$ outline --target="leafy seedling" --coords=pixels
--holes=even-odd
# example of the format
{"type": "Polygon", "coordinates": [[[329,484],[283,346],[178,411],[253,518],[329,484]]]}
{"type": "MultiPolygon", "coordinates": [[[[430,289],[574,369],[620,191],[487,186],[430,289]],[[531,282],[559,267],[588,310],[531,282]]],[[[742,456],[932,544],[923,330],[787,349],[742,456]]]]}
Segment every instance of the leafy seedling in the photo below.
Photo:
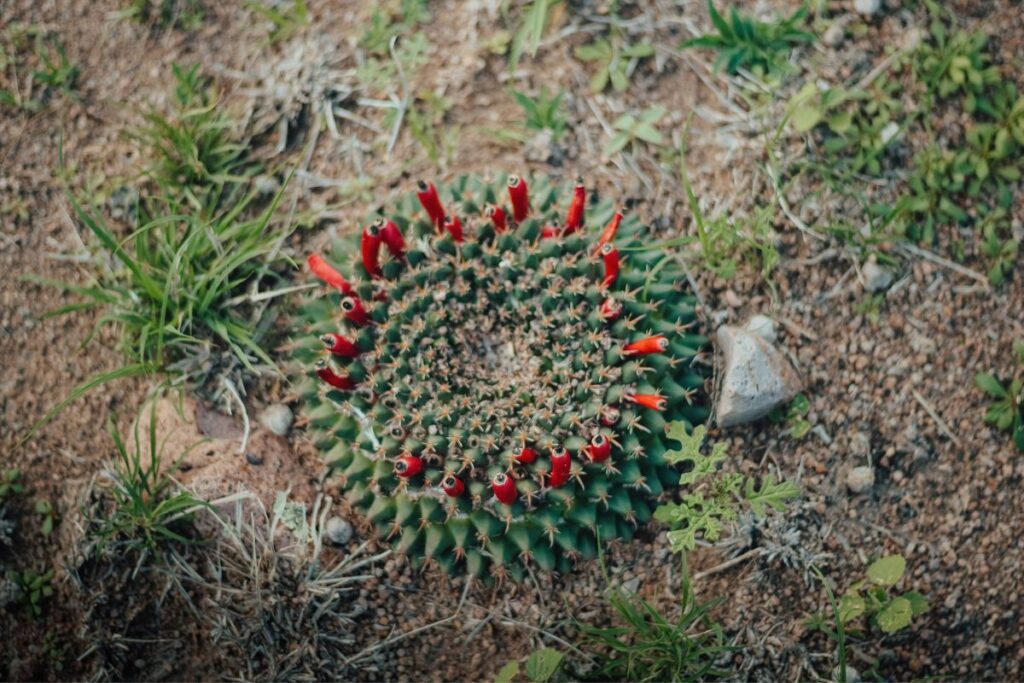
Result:
{"type": "Polygon", "coordinates": [[[543,648],[530,654],[521,665],[520,660],[512,660],[502,667],[495,679],[495,683],[511,683],[518,680],[525,680],[531,683],[546,683],[552,680],[559,671],[564,659],[564,653],[551,648],[543,648]]]}
{"type": "Polygon", "coordinates": [[[42,572],[30,569],[18,572],[8,572],[7,577],[17,585],[21,594],[21,603],[25,609],[32,617],[37,618],[42,616],[43,602],[54,594],[52,583],[54,575],[54,569],[49,569],[42,572]]]}
{"type": "Polygon", "coordinates": [[[711,20],[717,31],[697,37],[683,43],[681,48],[707,48],[717,51],[715,67],[735,76],[742,68],[759,75],[789,71],[788,57],[793,48],[799,45],[813,43],[815,39],[814,35],[802,29],[808,14],[808,8],[806,2],[787,18],[774,22],[761,22],[740,14],[734,6],[729,11],[729,20],[725,19],[710,0],[707,5],[711,20]]]}
{"type": "Polygon", "coordinates": [[[24,494],[25,489],[20,470],[15,468],[6,469],[0,477],[0,504],[7,502],[12,496],[24,494]]]}
{"type": "MultiPolygon", "coordinates": [[[[986,410],[985,421],[1001,431],[1010,433],[1015,444],[1020,451],[1024,452],[1024,377],[1019,376],[1004,384],[991,373],[979,373],[975,379],[977,387],[994,400],[993,404],[986,410]]],[[[1024,369],[1024,342],[1017,341],[1013,348],[1018,364],[1024,369]]]]}
{"type": "Polygon", "coordinates": [[[40,499],[35,502],[34,511],[41,519],[40,533],[44,536],[48,536],[52,533],[57,517],[56,513],[51,503],[47,500],[40,499]]]}
{"type": "Polygon", "coordinates": [[[522,11],[522,19],[512,38],[508,58],[509,71],[513,73],[517,70],[521,59],[524,54],[528,54],[531,58],[535,56],[545,32],[553,8],[559,4],[560,0],[531,0],[522,11]]]}
{"type": "Polygon", "coordinates": [[[292,0],[290,7],[284,7],[283,3],[265,4],[257,0],[252,0],[246,3],[247,7],[261,16],[271,24],[271,29],[268,36],[268,43],[273,45],[288,39],[310,23],[307,0],[292,0]]]}
{"type": "MultiPolygon", "coordinates": [[[[905,559],[899,554],[879,558],[868,567],[865,578],[854,583],[843,594],[835,607],[834,617],[841,623],[845,632],[856,633],[858,624],[867,624],[877,627],[882,633],[891,634],[908,627],[914,618],[928,612],[929,606],[927,598],[917,591],[908,591],[898,595],[893,595],[892,590],[902,578],[906,569],[905,559]]],[[[827,627],[823,628],[827,621],[823,614],[806,621],[808,626],[823,631],[831,637],[836,637],[827,627]]]]}
{"type": "Polygon", "coordinates": [[[664,144],[664,139],[656,125],[667,112],[665,108],[659,105],[649,109],[638,117],[628,114],[621,115],[612,125],[616,132],[609,141],[604,150],[605,155],[611,156],[639,142],[643,142],[657,146],[664,144]]]}
{"type": "Polygon", "coordinates": [[[633,45],[619,45],[617,41],[601,40],[577,47],[574,52],[576,58],[582,61],[596,63],[597,70],[591,79],[590,86],[593,92],[598,93],[603,92],[610,83],[615,91],[623,92],[628,89],[630,77],[640,60],[655,55],[655,46],[649,43],[641,43],[633,45]]]}
{"type": "Polygon", "coordinates": [[[511,90],[511,95],[523,110],[525,116],[524,125],[526,129],[537,131],[550,130],[554,141],[560,140],[566,133],[567,119],[562,107],[564,91],[560,91],[554,94],[550,93],[546,86],[542,88],[536,97],[531,97],[519,91],[511,90]]]}
{"type": "Polygon", "coordinates": [[[671,502],[659,506],[654,513],[655,519],[672,527],[667,536],[674,552],[693,551],[699,538],[712,542],[720,540],[724,526],[738,519],[741,504],[748,506],[756,516],[765,516],[770,508],[780,512],[785,509],[786,502],[798,496],[800,491],[795,484],[787,481],[778,482],[769,474],[759,481],[752,477],[745,477],[738,473],[725,473],[720,471],[720,465],[726,460],[728,448],[724,442],[715,442],[707,456],[700,451],[707,432],[703,424],[688,434],[682,422],[671,422],[665,431],[668,437],[681,443],[681,449],[665,451],[665,460],[684,469],[679,482],[686,492],[679,503],[671,502]]]}

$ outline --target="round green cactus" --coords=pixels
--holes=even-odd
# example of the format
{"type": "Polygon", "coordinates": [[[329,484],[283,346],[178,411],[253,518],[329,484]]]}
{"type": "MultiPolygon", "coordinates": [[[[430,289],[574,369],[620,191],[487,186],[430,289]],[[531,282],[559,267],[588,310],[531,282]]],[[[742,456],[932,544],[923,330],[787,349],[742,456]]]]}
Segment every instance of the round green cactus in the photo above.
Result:
{"type": "Polygon", "coordinates": [[[350,501],[366,515],[380,533],[417,564],[432,561],[449,571],[520,579],[528,562],[546,570],[569,571],[576,560],[595,556],[598,539],[631,538],[637,526],[647,521],[663,489],[676,486],[680,475],[665,461],[665,425],[674,420],[694,425],[706,420],[706,364],[698,360],[707,340],[696,332],[695,302],[678,261],[647,245],[650,234],[637,218],[590,196],[579,181],[564,203],[544,177],[528,181],[512,175],[505,187],[473,177],[461,177],[441,194],[426,182],[356,235],[353,242],[335,244],[327,259],[314,253],[308,265],[327,286],[303,305],[293,346],[298,388],[310,434],[338,475],[350,501]]]}

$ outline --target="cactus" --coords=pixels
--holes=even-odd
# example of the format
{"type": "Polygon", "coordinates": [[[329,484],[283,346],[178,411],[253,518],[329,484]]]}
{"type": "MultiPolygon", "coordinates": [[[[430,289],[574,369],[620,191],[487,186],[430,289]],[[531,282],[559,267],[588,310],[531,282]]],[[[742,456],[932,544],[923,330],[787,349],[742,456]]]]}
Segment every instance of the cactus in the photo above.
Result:
{"type": "Polygon", "coordinates": [[[679,262],[649,245],[649,232],[636,217],[588,195],[580,179],[564,204],[546,179],[510,177],[506,188],[474,177],[460,177],[443,193],[424,181],[395,207],[371,222],[351,242],[337,241],[328,257],[310,255],[309,268],[326,286],[300,307],[299,337],[291,341],[296,390],[305,405],[304,420],[353,505],[362,510],[379,534],[419,565],[433,562],[448,571],[519,580],[530,563],[544,570],[567,572],[578,559],[594,557],[599,541],[630,537],[646,522],[664,489],[678,485],[679,473],[666,459],[665,424],[679,419],[689,428],[707,419],[705,338],[698,333],[694,300],[679,262]]]}

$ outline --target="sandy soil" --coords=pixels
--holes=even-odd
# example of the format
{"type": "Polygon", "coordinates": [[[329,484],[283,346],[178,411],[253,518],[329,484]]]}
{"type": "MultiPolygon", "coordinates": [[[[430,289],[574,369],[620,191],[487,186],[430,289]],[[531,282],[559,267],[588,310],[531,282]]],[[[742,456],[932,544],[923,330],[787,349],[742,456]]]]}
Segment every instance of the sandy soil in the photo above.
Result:
{"type": "MultiPolygon", "coordinates": [[[[864,292],[855,263],[780,220],[782,264],[773,276],[774,292],[757,277],[743,274],[728,282],[695,272],[711,321],[740,322],[757,312],[780,320],[780,342],[805,378],[815,432],[798,442],[769,422],[726,432],[744,472],[775,470],[799,481],[805,495],[784,520],[744,526],[724,549],[700,549],[690,561],[694,573],[715,569],[695,586],[701,598],[726,597],[715,614],[745,651],[732,662],[739,677],[796,680],[829,673],[830,644],[804,629],[803,619],[826,605],[822,591],[799,566],[812,557],[840,587],[858,579],[870,557],[898,551],[908,559],[908,585],[928,595],[933,609],[906,632],[853,644],[853,665],[865,671],[875,657],[882,677],[904,679],[932,676],[1010,681],[1024,676],[1022,553],[1017,539],[1024,530],[1024,458],[981,421],[986,401],[972,384],[975,372],[1009,370],[1011,342],[1024,337],[1024,291],[1019,274],[996,292],[927,260],[904,257],[875,322],[855,310],[864,292]],[[854,495],[844,484],[850,467],[873,464],[877,481],[869,493],[854,495]]],[[[227,105],[243,112],[249,104],[238,81],[226,75],[279,59],[293,43],[266,48],[264,26],[240,5],[212,3],[196,31],[158,30],[108,17],[117,2],[8,0],[0,3],[0,29],[25,21],[58,33],[81,72],[75,97],[56,94],[38,114],[4,109],[0,121],[0,207],[0,228],[0,450],[3,467],[19,466],[37,497],[58,501],[64,525],[75,520],[75,495],[113,453],[102,424],[112,415],[123,425],[134,416],[146,387],[130,380],[103,387],[78,401],[24,446],[19,437],[76,383],[119,362],[113,333],[103,331],[85,351],[78,348],[96,322],[88,313],[42,320],[39,315],[71,300],[50,288],[22,281],[25,274],[80,282],[85,266],[54,256],[79,251],[80,240],[57,171],[61,140],[72,187],[108,191],[138,173],[138,151],[123,134],[145,104],[166,101],[170,63],[200,62],[220,74],[227,105]]],[[[397,557],[376,568],[360,593],[372,608],[355,634],[360,646],[452,616],[450,621],[360,659],[366,678],[457,680],[488,678],[503,664],[562,633],[565,617],[607,619],[599,594],[608,582],[623,582],[667,609],[678,596],[678,565],[660,534],[649,528],[629,546],[609,548],[607,579],[595,564],[565,578],[538,577],[520,586],[472,587],[464,598],[462,580],[414,573],[397,557]]],[[[373,203],[343,191],[343,184],[365,176],[378,202],[419,175],[497,174],[524,168],[523,148],[498,141],[488,130],[520,116],[503,83],[504,61],[482,47],[497,31],[496,3],[432,2],[428,35],[445,43],[414,91],[441,91],[453,104],[443,126],[461,131],[452,155],[438,171],[406,131],[387,155],[369,128],[346,122],[338,139],[324,132],[308,158],[308,175],[339,183],[298,191],[304,209],[343,201],[343,217],[295,236],[296,253],[353,224],[373,203]]],[[[586,36],[555,34],[534,60],[524,59],[525,84],[565,87],[571,128],[558,167],[533,161],[531,169],[568,176],[582,174],[601,191],[637,201],[637,210],[678,230],[689,224],[683,194],[642,154],[627,166],[601,157],[605,126],[622,111],[662,104],[671,111],[664,130],[678,130],[693,107],[720,108],[705,74],[669,51],[640,67],[627,96],[591,96],[586,90],[588,72],[570,53],[586,36]]],[[[8,638],[0,648],[9,678],[79,678],[91,674],[90,661],[76,662],[84,641],[81,595],[65,580],[41,620],[5,613],[0,619],[8,638]],[[63,645],[65,668],[58,675],[39,645],[49,632],[63,645]]],[[[128,676],[180,679],[234,674],[186,611],[169,600],[136,623],[135,634],[151,629],[181,641],[177,646],[146,645],[128,676]]],[[[758,159],[723,149],[707,120],[696,117],[690,167],[696,189],[711,206],[750,195],[758,159]]],[[[358,2],[310,2],[314,25],[304,35],[336,45],[348,61],[370,11],[358,2]]],[[[964,3],[964,20],[997,34],[1007,64],[1024,59],[1024,19],[1016,2],[964,3]]],[[[70,553],[68,532],[40,539],[26,502],[9,566],[39,566],[70,553]]],[[[305,165],[309,130],[300,130],[283,159],[305,165]]],[[[687,34],[682,23],[651,31],[658,43],[673,47],[687,34]]],[[[249,394],[252,410],[283,395],[280,386],[259,385],[249,394]]],[[[298,455],[301,489],[317,479],[317,465],[298,455]]],[[[685,1],[680,16],[703,26],[703,9],[685,1]]],[[[893,30],[886,18],[870,28],[878,41],[893,30]]],[[[309,453],[300,433],[292,433],[293,450],[309,453]]],[[[671,2],[654,2],[647,9],[680,12],[671,2]]],[[[381,125],[379,111],[359,112],[381,125]]],[[[984,272],[984,264],[968,259],[964,265],[984,272]]],[[[132,588],[150,596],[159,586],[132,588]]],[[[272,148],[269,133],[255,142],[272,148]]],[[[369,530],[355,518],[359,538],[369,530]]]]}

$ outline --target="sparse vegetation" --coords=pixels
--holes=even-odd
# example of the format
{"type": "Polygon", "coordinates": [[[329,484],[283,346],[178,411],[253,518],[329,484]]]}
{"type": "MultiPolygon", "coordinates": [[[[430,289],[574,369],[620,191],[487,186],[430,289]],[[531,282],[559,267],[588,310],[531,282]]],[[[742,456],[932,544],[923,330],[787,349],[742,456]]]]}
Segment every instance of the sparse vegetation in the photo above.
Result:
{"type": "Polygon", "coordinates": [[[719,472],[719,466],[726,460],[728,448],[724,442],[716,442],[707,456],[701,450],[707,431],[703,425],[696,427],[688,434],[683,423],[673,422],[668,425],[666,432],[668,438],[680,442],[681,448],[665,452],[667,462],[680,466],[683,471],[679,483],[685,492],[680,502],[670,502],[660,505],[654,512],[655,519],[670,526],[668,539],[674,552],[687,552],[695,549],[698,539],[714,542],[720,540],[725,526],[738,520],[741,505],[746,506],[756,515],[763,516],[771,509],[783,511],[787,501],[799,495],[799,490],[793,482],[783,481],[779,482],[770,474],[759,480],[736,473],[719,472]]]}
{"type": "Polygon", "coordinates": [[[271,27],[268,37],[268,42],[273,45],[288,39],[309,24],[309,12],[306,0],[290,0],[290,4],[278,3],[265,4],[262,0],[250,0],[246,4],[253,11],[261,16],[270,23],[271,27]]]}
{"type": "Polygon", "coordinates": [[[848,587],[837,602],[830,588],[828,589],[832,615],[820,613],[809,618],[805,623],[809,628],[823,633],[842,646],[838,670],[846,672],[845,653],[848,637],[861,638],[866,636],[865,626],[876,627],[882,634],[891,634],[910,626],[914,618],[925,614],[929,609],[928,598],[916,591],[908,591],[894,596],[891,591],[902,579],[906,569],[905,559],[899,554],[879,558],[868,567],[865,578],[855,582],[848,587]]]}
{"type": "MultiPolygon", "coordinates": [[[[976,386],[994,401],[985,414],[985,421],[1001,431],[1008,432],[1019,451],[1024,452],[1024,372],[1020,371],[1016,377],[1005,383],[1000,381],[995,375],[988,373],[979,373],[976,377],[976,386]]],[[[1017,364],[1024,370],[1024,342],[1017,341],[1013,346],[1013,351],[1017,364]]]]}
{"type": "MultiPolygon", "coordinates": [[[[155,405],[150,409],[146,449],[140,439],[140,417],[134,424],[132,449],[126,445],[112,422],[107,425],[115,450],[115,457],[106,474],[110,483],[111,506],[105,517],[93,520],[94,527],[92,534],[101,547],[114,542],[121,546],[135,546],[159,553],[160,544],[167,542],[188,543],[192,541],[187,531],[191,514],[207,504],[188,492],[179,490],[172,476],[176,462],[167,467],[164,461],[163,445],[157,440],[155,405]]],[[[180,458],[185,454],[175,454],[180,458]]]]}
{"type": "Polygon", "coordinates": [[[204,17],[204,12],[202,0],[128,0],[114,16],[120,18],[150,24],[155,28],[162,30],[173,28],[179,28],[187,30],[194,30],[202,24],[204,17]]]}
{"type": "Polygon", "coordinates": [[[618,40],[601,39],[591,43],[577,47],[574,52],[576,58],[584,62],[593,63],[597,69],[590,81],[590,86],[593,92],[600,93],[610,84],[615,91],[623,92],[628,89],[631,75],[641,59],[653,56],[655,52],[654,46],[649,43],[641,43],[630,45],[620,45],[618,40]]]}
{"type": "Polygon", "coordinates": [[[53,569],[38,570],[32,569],[27,569],[20,571],[9,571],[6,577],[17,586],[20,606],[33,618],[38,618],[42,616],[45,602],[55,594],[52,582],[55,573],[53,569]]]}
{"type": "Polygon", "coordinates": [[[730,8],[728,21],[716,8],[712,0],[708,0],[707,7],[712,22],[718,32],[697,37],[685,42],[683,48],[709,48],[718,52],[714,66],[734,75],[743,69],[762,76],[789,71],[788,58],[793,48],[799,45],[812,43],[816,37],[802,28],[808,14],[808,7],[806,2],[788,18],[772,22],[763,22],[741,15],[735,7],[730,8]]]}
{"type": "Polygon", "coordinates": [[[525,118],[523,126],[528,130],[537,131],[550,131],[552,138],[556,142],[562,138],[566,131],[567,121],[562,106],[564,91],[552,94],[543,86],[535,97],[530,97],[522,92],[513,90],[511,95],[523,110],[525,118]]]}

